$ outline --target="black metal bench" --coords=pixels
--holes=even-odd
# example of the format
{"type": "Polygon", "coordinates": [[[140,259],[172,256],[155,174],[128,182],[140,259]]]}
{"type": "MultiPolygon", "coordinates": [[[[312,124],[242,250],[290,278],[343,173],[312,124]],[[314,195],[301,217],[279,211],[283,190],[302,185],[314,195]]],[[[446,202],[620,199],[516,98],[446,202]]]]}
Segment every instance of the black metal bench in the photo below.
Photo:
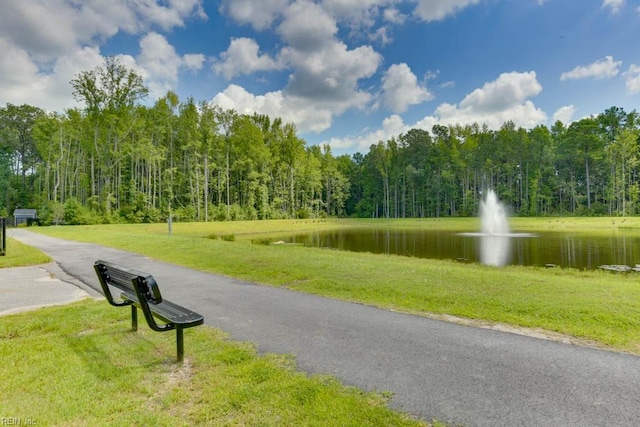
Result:
{"type": "Polygon", "coordinates": [[[177,360],[182,362],[184,354],[183,329],[203,324],[204,319],[202,315],[163,299],[156,281],[150,274],[145,273],[104,261],[95,261],[94,267],[106,298],[111,305],[120,307],[125,306],[131,306],[132,330],[137,331],[137,308],[141,309],[150,328],[155,331],[162,332],[176,329],[177,349],[177,360]],[[114,301],[110,286],[116,287],[122,291],[120,296],[122,301],[114,301]],[[158,324],[155,318],[161,320],[164,324],[158,324]]]}

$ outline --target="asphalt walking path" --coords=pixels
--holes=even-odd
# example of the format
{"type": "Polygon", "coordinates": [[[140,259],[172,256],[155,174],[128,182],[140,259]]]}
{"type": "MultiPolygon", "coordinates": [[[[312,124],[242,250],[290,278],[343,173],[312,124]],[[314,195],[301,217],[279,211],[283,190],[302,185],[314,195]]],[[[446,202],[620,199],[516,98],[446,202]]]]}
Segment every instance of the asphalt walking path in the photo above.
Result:
{"type": "MultiPolygon", "coordinates": [[[[102,259],[147,272],[154,276],[167,299],[188,307],[204,315],[206,324],[225,330],[236,340],[254,342],[261,352],[294,354],[300,369],[307,372],[334,375],[344,383],[370,391],[391,392],[391,407],[429,420],[436,419],[456,425],[481,426],[640,426],[640,357],[419,317],[272,287],[263,286],[153,260],[147,257],[97,245],[73,242],[44,236],[24,229],[10,229],[7,234],[25,243],[41,249],[56,261],[43,267],[53,269],[52,274],[86,289],[90,295],[100,288],[93,269],[94,260],[102,259]]],[[[188,330],[185,353],[189,354],[188,330]]]]}

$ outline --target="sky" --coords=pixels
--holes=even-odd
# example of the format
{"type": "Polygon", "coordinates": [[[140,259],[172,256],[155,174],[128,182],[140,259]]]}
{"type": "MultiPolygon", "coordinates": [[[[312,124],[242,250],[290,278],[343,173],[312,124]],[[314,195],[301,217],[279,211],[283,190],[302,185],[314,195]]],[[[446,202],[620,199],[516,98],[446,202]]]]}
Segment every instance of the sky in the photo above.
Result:
{"type": "Polygon", "coordinates": [[[629,112],[640,107],[640,0],[144,0],[0,0],[0,104],[28,104],[59,112],[84,106],[73,98],[70,82],[78,73],[103,65],[106,56],[113,56],[142,76],[150,94],[144,103],[151,106],[171,89],[184,101],[209,102],[246,114],[267,114],[295,124],[299,135],[310,144],[328,144],[336,155],[368,152],[370,146],[416,128],[430,130],[434,125],[485,124],[496,130],[508,119],[527,129],[559,120],[567,124],[617,105],[629,112]]]}

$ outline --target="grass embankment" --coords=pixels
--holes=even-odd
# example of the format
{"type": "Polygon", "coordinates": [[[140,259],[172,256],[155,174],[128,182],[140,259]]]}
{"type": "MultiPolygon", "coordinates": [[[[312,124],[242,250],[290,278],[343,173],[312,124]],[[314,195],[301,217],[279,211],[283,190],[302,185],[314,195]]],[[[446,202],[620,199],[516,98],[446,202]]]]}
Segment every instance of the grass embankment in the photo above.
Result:
{"type": "Polygon", "coordinates": [[[182,366],[175,362],[175,336],[155,333],[142,326],[138,332],[131,332],[128,311],[113,309],[103,301],[86,301],[67,306],[47,308],[32,312],[0,318],[0,417],[5,424],[18,425],[98,426],[119,425],[159,426],[196,425],[235,426],[239,425],[378,426],[417,426],[425,424],[388,409],[384,396],[345,387],[330,377],[306,375],[296,371],[291,358],[279,355],[258,355],[250,345],[229,341],[222,332],[208,327],[193,328],[186,332],[187,356],[182,366]]]}
{"type": "Polygon", "coordinates": [[[0,256],[0,268],[25,266],[41,264],[50,262],[51,260],[48,256],[37,249],[24,244],[12,238],[8,238],[6,243],[6,253],[4,256],[0,256]]]}
{"type": "MultiPolygon", "coordinates": [[[[265,221],[261,222],[174,224],[172,236],[167,236],[167,224],[60,227],[39,228],[40,232],[54,236],[92,242],[136,252],[185,266],[267,284],[424,315],[441,314],[529,328],[538,328],[597,342],[601,346],[640,354],[640,284],[636,275],[614,274],[607,272],[514,267],[495,268],[478,265],[386,255],[344,252],[287,245],[271,246],[251,244],[250,240],[257,236],[288,231],[302,231],[319,228],[385,226],[397,228],[436,227],[445,229],[472,230],[477,226],[477,219],[458,220],[354,221],[265,221]],[[212,235],[234,236],[235,241],[205,238],[212,235]]],[[[617,227],[640,228],[640,219],[514,219],[511,229],[570,229],[576,232],[593,227],[608,232],[617,227]]]]}

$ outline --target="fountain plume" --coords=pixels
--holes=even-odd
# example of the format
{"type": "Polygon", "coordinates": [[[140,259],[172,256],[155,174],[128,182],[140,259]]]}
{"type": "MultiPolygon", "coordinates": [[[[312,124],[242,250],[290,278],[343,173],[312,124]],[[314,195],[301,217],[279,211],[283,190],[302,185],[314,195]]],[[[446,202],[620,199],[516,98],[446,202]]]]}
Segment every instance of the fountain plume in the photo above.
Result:
{"type": "Polygon", "coordinates": [[[474,237],[478,238],[478,249],[480,262],[485,265],[500,266],[504,266],[510,262],[511,254],[511,242],[512,238],[531,237],[535,235],[528,233],[514,233],[510,232],[507,215],[504,205],[498,200],[497,196],[493,190],[488,190],[485,200],[480,200],[480,212],[481,228],[480,232],[460,233],[462,235],[474,237]]]}
{"type": "Polygon", "coordinates": [[[482,264],[496,266],[501,266],[506,265],[509,261],[510,244],[509,233],[509,227],[506,213],[503,204],[499,202],[497,196],[493,190],[488,190],[485,201],[481,201],[481,220],[480,259],[482,264]]]}
{"type": "Polygon", "coordinates": [[[488,235],[505,235],[509,234],[509,227],[506,213],[503,205],[498,200],[497,196],[493,190],[489,190],[485,200],[481,202],[480,208],[481,218],[481,233],[488,235]]]}

